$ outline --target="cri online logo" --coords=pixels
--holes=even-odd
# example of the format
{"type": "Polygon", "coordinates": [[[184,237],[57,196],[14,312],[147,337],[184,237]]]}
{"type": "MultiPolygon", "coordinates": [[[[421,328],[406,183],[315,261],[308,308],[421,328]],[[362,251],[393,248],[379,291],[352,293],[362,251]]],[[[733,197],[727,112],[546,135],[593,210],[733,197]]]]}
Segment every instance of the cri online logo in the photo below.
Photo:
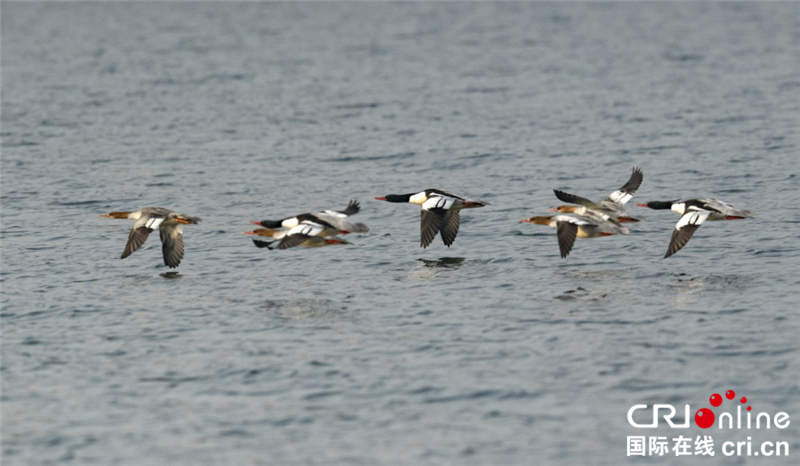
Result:
{"type": "MultiPolygon", "coordinates": [[[[660,410],[665,409],[670,410],[662,416],[671,428],[690,428],[690,404],[685,404],[684,424],[673,424],[673,418],[677,412],[672,404],[654,404],[652,408],[652,424],[639,424],[633,420],[633,413],[640,409],[647,409],[647,405],[634,405],[628,412],[627,418],[630,424],[637,428],[658,428],[660,410]]],[[[784,429],[790,424],[789,415],[784,412],[779,412],[772,419],[767,412],[761,412],[755,418],[755,429],[761,429],[762,421],[768,430],[772,425],[779,429],[784,429]]],[[[695,413],[694,420],[696,425],[704,430],[713,426],[716,419],[714,412],[707,408],[701,408],[695,413]]],[[[729,413],[722,413],[719,418],[719,428],[724,429],[727,421],[727,429],[733,429],[733,415],[729,413]]],[[[740,403],[737,407],[737,416],[736,429],[742,429],[742,406],[747,404],[747,398],[743,396],[739,399],[740,403]]],[[[712,407],[720,407],[723,402],[723,397],[716,393],[708,399],[712,407]]],[[[746,405],[746,428],[751,429],[753,425],[751,415],[751,406],[746,405]]],[[[728,390],[725,394],[726,400],[734,400],[737,394],[732,390],[728,390]]]]}

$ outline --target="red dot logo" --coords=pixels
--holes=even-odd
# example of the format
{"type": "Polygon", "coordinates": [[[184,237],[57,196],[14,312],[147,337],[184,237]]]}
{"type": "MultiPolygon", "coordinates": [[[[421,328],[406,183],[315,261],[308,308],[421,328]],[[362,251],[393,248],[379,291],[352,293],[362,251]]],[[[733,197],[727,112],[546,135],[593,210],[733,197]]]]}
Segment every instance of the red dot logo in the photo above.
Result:
{"type": "Polygon", "coordinates": [[[747,406],[746,410],[749,411],[751,411],[751,406],[747,406]]]}
{"type": "Polygon", "coordinates": [[[721,405],[722,401],[722,397],[718,394],[714,393],[710,398],[710,404],[714,407],[718,407],[721,405]]]}
{"type": "Polygon", "coordinates": [[[695,417],[695,422],[697,426],[703,429],[707,429],[713,425],[715,420],[715,415],[711,410],[706,408],[702,408],[696,412],[695,417]]]}
{"type": "Polygon", "coordinates": [[[745,397],[741,397],[740,400],[741,403],[744,404],[747,402],[747,398],[745,397]]]}
{"type": "Polygon", "coordinates": [[[732,390],[728,390],[726,393],[726,398],[730,400],[734,399],[735,397],[735,392],[732,390]]]}

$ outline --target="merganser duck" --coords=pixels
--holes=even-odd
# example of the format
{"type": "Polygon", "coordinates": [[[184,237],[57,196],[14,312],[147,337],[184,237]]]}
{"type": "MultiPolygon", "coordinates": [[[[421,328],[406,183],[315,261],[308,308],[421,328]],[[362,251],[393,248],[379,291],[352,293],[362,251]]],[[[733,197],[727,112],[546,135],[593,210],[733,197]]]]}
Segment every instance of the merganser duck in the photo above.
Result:
{"type": "Polygon", "coordinates": [[[750,210],[738,210],[726,203],[712,198],[699,199],[664,201],[653,201],[642,204],[636,204],[637,206],[660,210],[669,209],[682,215],[674,228],[667,252],[663,258],[668,258],[685,246],[702,223],[706,221],[734,220],[754,217],[750,210]]]}
{"type": "Polygon", "coordinates": [[[348,221],[349,216],[357,214],[360,210],[360,204],[355,200],[351,200],[345,210],[341,211],[327,210],[316,213],[305,213],[277,220],[273,220],[251,221],[250,223],[261,226],[268,229],[284,228],[291,229],[306,221],[327,227],[320,236],[335,236],[336,234],[361,233],[369,232],[369,228],[364,223],[353,223],[348,221]]]}
{"type": "Polygon", "coordinates": [[[486,202],[468,199],[437,189],[428,189],[416,193],[402,194],[391,194],[381,197],[375,197],[376,200],[398,203],[409,203],[421,205],[421,247],[426,248],[430,245],[437,234],[441,232],[441,237],[445,245],[450,247],[457,236],[460,224],[460,210],[470,208],[476,208],[488,205],[486,202]]]}
{"type": "Polygon", "coordinates": [[[120,259],[126,258],[139,248],[146,240],[151,232],[158,229],[160,233],[164,263],[170,268],[176,268],[180,263],[184,255],[183,233],[179,225],[184,224],[198,224],[202,219],[178,213],[162,207],[147,207],[134,212],[122,212],[116,211],[99,216],[120,219],[131,219],[135,221],[130,233],[124,250],[120,259]]]}
{"type": "Polygon", "coordinates": [[[561,206],[549,210],[557,211],[561,213],[572,213],[580,215],[585,215],[587,209],[597,211],[614,217],[620,222],[637,222],[640,220],[631,216],[624,211],[624,206],[633,196],[643,181],[643,172],[637,167],[633,167],[631,176],[627,182],[621,187],[612,193],[604,200],[598,203],[593,202],[585,198],[567,193],[559,190],[554,190],[556,197],[560,200],[574,204],[577,204],[583,207],[561,206]]]}
{"type": "Polygon", "coordinates": [[[352,244],[344,240],[337,238],[331,238],[318,235],[326,229],[321,225],[308,224],[307,221],[289,230],[261,229],[245,232],[245,234],[275,238],[276,241],[265,241],[253,239],[253,243],[259,248],[278,249],[285,249],[296,246],[311,247],[319,247],[337,244],[352,244]],[[272,245],[277,242],[276,246],[272,245]]]}
{"type": "Polygon", "coordinates": [[[584,238],[591,238],[621,234],[626,235],[630,233],[628,229],[610,221],[613,217],[589,210],[588,215],[564,214],[549,216],[535,216],[519,222],[538,224],[556,228],[561,257],[566,258],[573,247],[577,237],[584,238]]]}

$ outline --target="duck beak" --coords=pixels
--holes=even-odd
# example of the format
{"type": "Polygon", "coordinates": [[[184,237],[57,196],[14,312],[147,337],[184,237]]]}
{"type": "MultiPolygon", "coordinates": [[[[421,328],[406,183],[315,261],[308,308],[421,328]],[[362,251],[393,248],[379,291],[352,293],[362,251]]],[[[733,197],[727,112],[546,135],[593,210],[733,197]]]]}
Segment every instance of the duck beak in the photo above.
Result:
{"type": "Polygon", "coordinates": [[[522,223],[531,223],[531,220],[529,219],[523,219],[518,222],[522,223]]]}
{"type": "Polygon", "coordinates": [[[556,208],[550,208],[547,210],[557,212],[560,211],[556,208]]]}
{"type": "Polygon", "coordinates": [[[385,201],[388,199],[385,197],[374,197],[374,200],[385,201]]]}
{"type": "Polygon", "coordinates": [[[647,204],[637,203],[634,205],[641,207],[648,207],[648,205],[647,204]]]}

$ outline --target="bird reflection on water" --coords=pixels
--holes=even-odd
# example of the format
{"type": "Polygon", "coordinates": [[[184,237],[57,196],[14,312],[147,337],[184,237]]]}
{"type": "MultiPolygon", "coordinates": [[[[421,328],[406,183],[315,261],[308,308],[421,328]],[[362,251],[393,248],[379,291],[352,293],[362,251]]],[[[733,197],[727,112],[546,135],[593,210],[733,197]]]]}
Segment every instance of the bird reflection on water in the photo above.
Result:
{"type": "Polygon", "coordinates": [[[425,267],[459,268],[465,262],[466,258],[460,257],[443,257],[437,260],[432,260],[420,258],[419,261],[423,262],[425,267]]]}

